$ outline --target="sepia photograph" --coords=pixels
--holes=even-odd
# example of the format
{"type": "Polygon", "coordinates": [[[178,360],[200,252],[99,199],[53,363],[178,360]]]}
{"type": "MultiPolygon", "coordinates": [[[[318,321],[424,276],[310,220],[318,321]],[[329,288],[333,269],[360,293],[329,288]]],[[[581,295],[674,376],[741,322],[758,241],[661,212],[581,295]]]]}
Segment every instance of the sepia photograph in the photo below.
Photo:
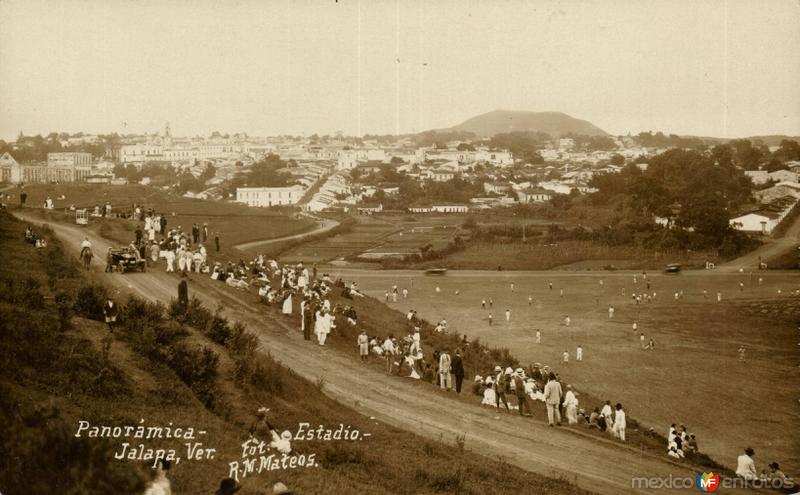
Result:
{"type": "Polygon", "coordinates": [[[612,495],[658,493],[800,494],[800,0],[0,0],[0,495],[612,495]]]}

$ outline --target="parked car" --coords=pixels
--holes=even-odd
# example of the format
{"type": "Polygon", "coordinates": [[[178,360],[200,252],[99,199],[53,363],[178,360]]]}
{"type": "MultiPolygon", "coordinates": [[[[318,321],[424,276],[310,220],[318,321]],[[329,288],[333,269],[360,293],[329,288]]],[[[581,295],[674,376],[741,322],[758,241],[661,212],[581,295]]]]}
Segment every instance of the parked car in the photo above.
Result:
{"type": "Polygon", "coordinates": [[[144,273],[146,269],[146,261],[133,252],[133,248],[124,247],[122,248],[112,248],[111,252],[112,260],[112,266],[116,268],[119,272],[123,273],[128,270],[140,269],[144,273]]]}

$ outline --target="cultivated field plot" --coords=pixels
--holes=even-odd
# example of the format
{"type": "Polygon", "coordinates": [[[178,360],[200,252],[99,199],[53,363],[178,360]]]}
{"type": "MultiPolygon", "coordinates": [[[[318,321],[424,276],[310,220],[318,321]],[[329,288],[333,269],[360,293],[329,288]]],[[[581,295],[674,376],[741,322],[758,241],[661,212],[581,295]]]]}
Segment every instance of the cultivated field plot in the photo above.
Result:
{"type": "MultiPolygon", "coordinates": [[[[431,322],[446,318],[450,329],[510,350],[523,362],[539,362],[556,367],[568,383],[595,396],[622,402],[631,415],[665,434],[670,423],[686,424],[697,436],[700,448],[727,466],[735,466],[736,456],[748,445],[758,452],[760,466],[776,460],[790,472],[800,471],[800,457],[795,434],[800,416],[798,409],[797,339],[800,298],[790,292],[800,288],[800,276],[795,272],[728,273],[709,271],[691,271],[676,275],[648,273],[649,290],[640,272],[449,272],[444,277],[426,276],[412,270],[375,272],[338,269],[331,274],[358,282],[363,291],[382,300],[384,292],[394,284],[410,289],[409,299],[389,304],[404,312],[412,307],[431,322]],[[630,294],[646,292],[657,294],[653,302],[636,304],[630,294]],[[655,340],[655,350],[641,350],[640,333],[655,340]],[[584,349],[584,361],[575,363],[575,349],[580,344],[584,349]],[[560,365],[563,351],[571,353],[568,366],[560,365]],[[745,345],[745,360],[739,361],[737,349],[745,345]],[[535,343],[535,329],[541,329],[542,343],[535,343]],[[610,304],[615,307],[614,318],[607,317],[610,304]],[[505,323],[505,309],[511,310],[510,323],[505,323]],[[490,327],[487,316],[491,310],[494,321],[490,327]],[[566,316],[571,318],[570,327],[563,324],[566,316]],[[487,300],[487,309],[481,309],[481,300],[487,300]],[[636,333],[631,329],[634,321],[639,325],[636,333]]],[[[590,409],[600,404],[580,404],[590,409]]]]}
{"type": "Polygon", "coordinates": [[[380,258],[395,255],[405,255],[418,253],[422,246],[429,244],[435,249],[441,249],[448,244],[458,230],[458,226],[446,225],[416,226],[406,227],[403,231],[394,233],[390,235],[376,247],[367,250],[360,256],[364,258],[375,257],[380,258]]]}
{"type": "MultiPolygon", "coordinates": [[[[89,208],[109,202],[112,206],[112,212],[130,211],[134,203],[167,215],[167,229],[178,226],[190,231],[193,223],[201,225],[207,222],[210,236],[218,231],[222,246],[231,246],[248,241],[281,237],[300,233],[313,228],[314,222],[308,219],[291,217],[277,212],[234,203],[199,200],[172,195],[155,188],[137,185],[124,185],[53,184],[28,186],[24,189],[28,192],[27,205],[39,208],[48,196],[54,201],[56,212],[73,205],[79,208],[89,208]],[[65,199],[57,199],[63,195],[65,199]]],[[[119,220],[125,225],[113,226],[112,230],[122,232],[135,229],[135,223],[130,220],[119,220]]],[[[99,220],[92,218],[89,225],[96,224],[99,220]]]]}

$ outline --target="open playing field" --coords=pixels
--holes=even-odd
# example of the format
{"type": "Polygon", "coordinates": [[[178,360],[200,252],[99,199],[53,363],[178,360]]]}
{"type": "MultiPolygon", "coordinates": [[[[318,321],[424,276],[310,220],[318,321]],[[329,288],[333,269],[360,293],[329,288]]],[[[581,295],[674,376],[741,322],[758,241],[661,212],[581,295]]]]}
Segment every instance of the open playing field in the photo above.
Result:
{"type": "Polygon", "coordinates": [[[54,200],[55,212],[74,205],[78,208],[89,208],[109,202],[112,206],[112,212],[130,211],[134,203],[168,216],[168,228],[179,226],[190,231],[193,223],[208,223],[209,233],[218,232],[223,246],[230,246],[248,241],[281,237],[300,233],[310,229],[315,225],[310,219],[290,217],[282,213],[235,203],[186,198],[170,194],[153,187],[136,185],[66,184],[29,185],[25,189],[28,193],[27,204],[32,207],[40,208],[47,196],[54,200]]]}
{"type": "MultiPolygon", "coordinates": [[[[393,283],[410,289],[409,299],[389,304],[403,311],[413,308],[431,322],[446,318],[450,329],[511,350],[522,362],[540,362],[556,368],[567,382],[596,396],[623,403],[630,415],[665,435],[671,423],[686,424],[696,436],[701,449],[723,464],[735,467],[735,458],[746,445],[755,448],[759,466],[777,460],[791,472],[800,470],[800,448],[791,434],[800,420],[797,392],[800,388],[797,351],[800,298],[790,292],[800,288],[800,276],[795,272],[728,273],[697,271],[673,275],[648,273],[653,302],[633,303],[631,293],[647,290],[640,271],[634,284],[634,272],[450,272],[444,276],[426,276],[417,271],[369,271],[334,269],[330,275],[356,281],[365,292],[380,299],[393,283]],[[655,340],[655,350],[641,350],[638,333],[655,340]],[[575,348],[583,345],[584,362],[575,362],[575,348]],[[568,366],[561,365],[561,354],[567,349],[571,358],[568,366]],[[746,349],[744,362],[739,362],[737,350],[743,344],[746,349]],[[535,344],[535,328],[542,329],[542,344],[535,344]],[[490,297],[495,324],[488,326],[490,297]],[[614,318],[608,319],[609,304],[615,306],[614,318]],[[505,309],[511,310],[511,323],[505,323],[505,309]],[[572,319],[569,328],[563,324],[566,314],[572,319]],[[637,321],[640,332],[633,333],[632,322],[637,321]],[[673,293],[682,291],[683,297],[676,301],[673,293]],[[483,298],[487,299],[487,310],[480,309],[483,298]],[[716,302],[717,290],[722,293],[722,302],[716,302]]],[[[588,409],[600,404],[580,404],[588,409]]]]}

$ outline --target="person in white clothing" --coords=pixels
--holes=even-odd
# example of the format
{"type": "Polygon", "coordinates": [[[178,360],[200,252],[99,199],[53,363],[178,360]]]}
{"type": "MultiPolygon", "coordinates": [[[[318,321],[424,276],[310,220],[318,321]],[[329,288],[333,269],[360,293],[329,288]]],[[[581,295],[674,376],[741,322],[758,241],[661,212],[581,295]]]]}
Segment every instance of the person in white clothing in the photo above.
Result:
{"type": "Polygon", "coordinates": [[[626,416],[621,404],[617,402],[616,409],[615,417],[612,430],[615,437],[619,439],[625,443],[626,416]]]}
{"type": "Polygon", "coordinates": [[[170,480],[167,477],[167,473],[171,466],[171,461],[163,459],[158,459],[156,467],[156,474],[153,480],[149,482],[143,495],[172,495],[170,480]]]}
{"type": "Polygon", "coordinates": [[[171,250],[167,250],[165,256],[167,263],[166,273],[167,272],[174,272],[174,270],[175,252],[171,250]]]}
{"type": "Polygon", "coordinates": [[[583,354],[583,350],[581,345],[578,345],[576,351],[576,361],[582,361],[583,354]]]}
{"type": "Polygon", "coordinates": [[[316,319],[314,331],[318,338],[318,342],[320,346],[324,346],[327,336],[330,332],[333,326],[331,314],[324,309],[316,311],[316,319]]]}
{"type": "Polygon", "coordinates": [[[754,450],[749,447],[745,449],[745,453],[737,457],[737,464],[736,475],[745,479],[751,480],[759,478],[758,476],[755,464],[752,458],[755,454],[754,450]]]}
{"type": "Polygon", "coordinates": [[[571,385],[567,385],[567,392],[566,392],[563,404],[568,424],[578,424],[577,414],[577,410],[579,403],[575,393],[572,389],[571,385]]]}
{"type": "MultiPolygon", "coordinates": [[[[610,401],[606,401],[606,402],[602,409],[600,414],[606,419],[606,424],[610,426],[614,423],[612,423],[612,417],[613,413],[610,401]]],[[[611,428],[609,426],[608,431],[611,432],[611,428]]]]}

